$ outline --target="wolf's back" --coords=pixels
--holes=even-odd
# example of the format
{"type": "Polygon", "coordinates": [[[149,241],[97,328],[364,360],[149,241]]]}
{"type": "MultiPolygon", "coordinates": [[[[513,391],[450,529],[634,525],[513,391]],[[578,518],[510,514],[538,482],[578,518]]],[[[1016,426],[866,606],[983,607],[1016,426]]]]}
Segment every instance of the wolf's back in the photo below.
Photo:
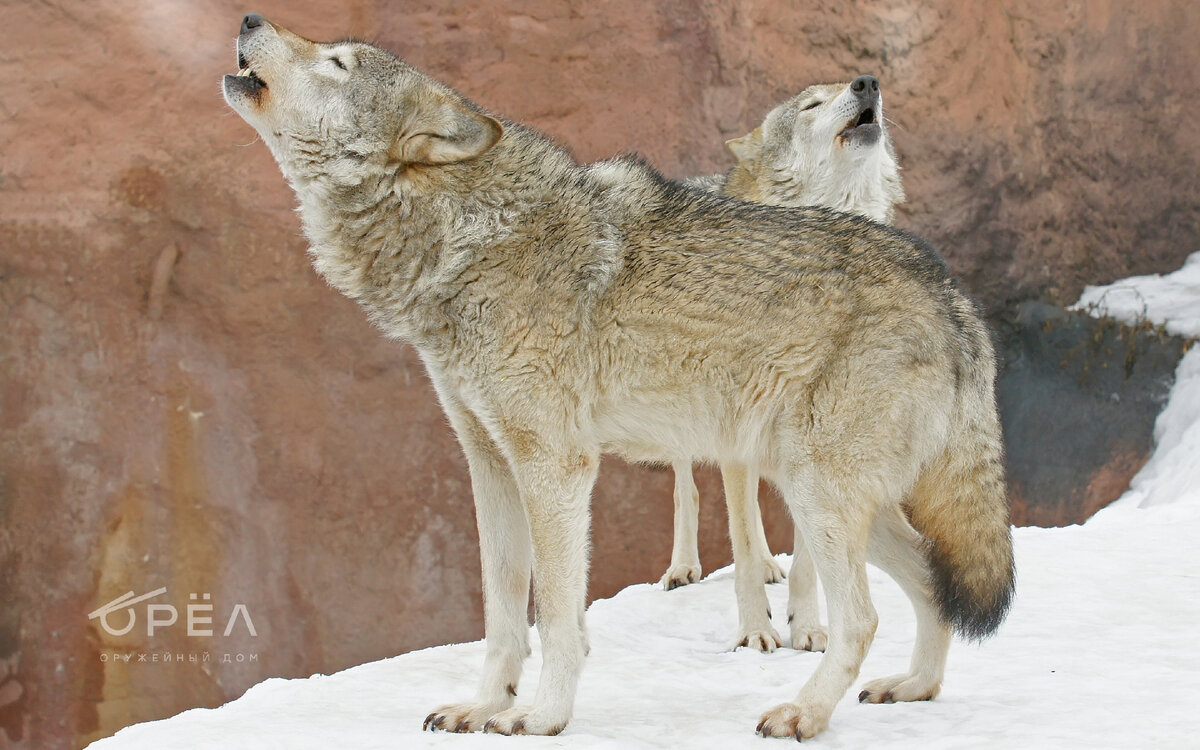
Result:
{"type": "Polygon", "coordinates": [[[908,510],[913,526],[930,541],[927,553],[932,572],[932,585],[943,619],[961,635],[974,641],[992,635],[1006,617],[1014,591],[1015,579],[1009,504],[1005,485],[1001,429],[994,396],[995,360],[990,338],[971,302],[955,293],[951,308],[959,336],[958,389],[945,451],[925,469],[909,497],[908,510]]]}

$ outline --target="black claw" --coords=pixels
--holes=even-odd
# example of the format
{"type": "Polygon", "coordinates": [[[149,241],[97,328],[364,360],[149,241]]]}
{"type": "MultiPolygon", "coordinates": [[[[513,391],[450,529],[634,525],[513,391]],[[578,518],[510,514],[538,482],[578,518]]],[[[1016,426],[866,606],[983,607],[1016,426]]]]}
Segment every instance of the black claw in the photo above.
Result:
{"type": "Polygon", "coordinates": [[[865,702],[870,696],[870,692],[867,690],[862,690],[858,697],[858,701],[861,703],[865,702]]]}
{"type": "Polygon", "coordinates": [[[434,712],[427,716],[423,725],[423,729],[427,731],[432,731],[438,728],[444,721],[445,717],[434,712]]]}
{"type": "Polygon", "coordinates": [[[796,731],[795,736],[797,742],[803,742],[802,729],[798,727],[796,731]]]}
{"type": "Polygon", "coordinates": [[[770,608],[768,606],[767,611],[767,616],[768,620],[772,618],[772,613],[770,608]]]}
{"type": "Polygon", "coordinates": [[[483,733],[489,733],[493,731],[495,727],[495,721],[490,719],[485,722],[483,729],[483,733]]]}
{"type": "Polygon", "coordinates": [[[460,733],[470,731],[470,727],[468,719],[464,718],[457,723],[453,731],[456,733],[460,733]]]}
{"type": "Polygon", "coordinates": [[[755,731],[759,734],[763,734],[763,729],[766,723],[766,719],[762,719],[758,724],[755,731]]]}
{"type": "Polygon", "coordinates": [[[793,623],[794,617],[794,613],[789,613],[787,620],[787,622],[789,625],[793,623]]]}
{"type": "Polygon", "coordinates": [[[508,692],[511,696],[516,697],[517,693],[515,685],[511,684],[508,684],[507,687],[508,692]]]}
{"type": "Polygon", "coordinates": [[[524,734],[525,724],[524,719],[520,719],[513,725],[511,734],[515,735],[518,734],[524,734]]]}

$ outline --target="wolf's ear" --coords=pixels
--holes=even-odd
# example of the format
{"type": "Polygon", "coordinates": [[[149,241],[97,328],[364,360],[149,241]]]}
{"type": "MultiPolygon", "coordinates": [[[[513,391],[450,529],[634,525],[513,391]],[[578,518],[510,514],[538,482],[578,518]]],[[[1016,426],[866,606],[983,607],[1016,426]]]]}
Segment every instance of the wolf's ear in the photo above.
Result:
{"type": "Polygon", "coordinates": [[[502,124],[495,119],[452,102],[444,102],[428,116],[418,118],[393,146],[389,153],[394,159],[406,163],[437,165],[450,164],[469,160],[479,156],[491,149],[502,137],[504,130],[502,124]]]}
{"type": "Polygon", "coordinates": [[[760,126],[744,136],[726,141],[726,145],[736,158],[741,162],[751,161],[758,157],[762,143],[762,132],[760,126]]]}

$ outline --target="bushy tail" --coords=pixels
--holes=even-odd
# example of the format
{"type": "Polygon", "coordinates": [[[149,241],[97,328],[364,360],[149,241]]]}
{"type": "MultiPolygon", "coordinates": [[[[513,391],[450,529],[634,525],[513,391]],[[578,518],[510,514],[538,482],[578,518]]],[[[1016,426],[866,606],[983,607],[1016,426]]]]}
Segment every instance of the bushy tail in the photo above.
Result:
{"type": "Polygon", "coordinates": [[[943,619],[965,638],[979,640],[994,633],[1007,615],[1014,592],[1015,580],[1009,504],[1006,493],[1000,425],[993,392],[995,367],[990,344],[985,337],[964,364],[946,451],[925,470],[909,497],[908,508],[911,522],[930,542],[927,552],[934,592],[943,619]]]}

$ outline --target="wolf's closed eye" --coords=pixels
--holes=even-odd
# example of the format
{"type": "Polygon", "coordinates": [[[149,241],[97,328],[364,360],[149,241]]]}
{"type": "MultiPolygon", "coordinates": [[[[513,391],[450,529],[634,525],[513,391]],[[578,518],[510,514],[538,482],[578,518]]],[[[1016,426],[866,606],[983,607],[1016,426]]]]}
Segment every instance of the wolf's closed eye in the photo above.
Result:
{"type": "Polygon", "coordinates": [[[339,68],[342,70],[347,70],[346,65],[337,57],[335,56],[328,59],[335,64],[339,68]]]}
{"type": "Polygon", "coordinates": [[[816,100],[803,107],[801,111],[807,111],[815,108],[824,103],[820,100],[816,100]]]}

